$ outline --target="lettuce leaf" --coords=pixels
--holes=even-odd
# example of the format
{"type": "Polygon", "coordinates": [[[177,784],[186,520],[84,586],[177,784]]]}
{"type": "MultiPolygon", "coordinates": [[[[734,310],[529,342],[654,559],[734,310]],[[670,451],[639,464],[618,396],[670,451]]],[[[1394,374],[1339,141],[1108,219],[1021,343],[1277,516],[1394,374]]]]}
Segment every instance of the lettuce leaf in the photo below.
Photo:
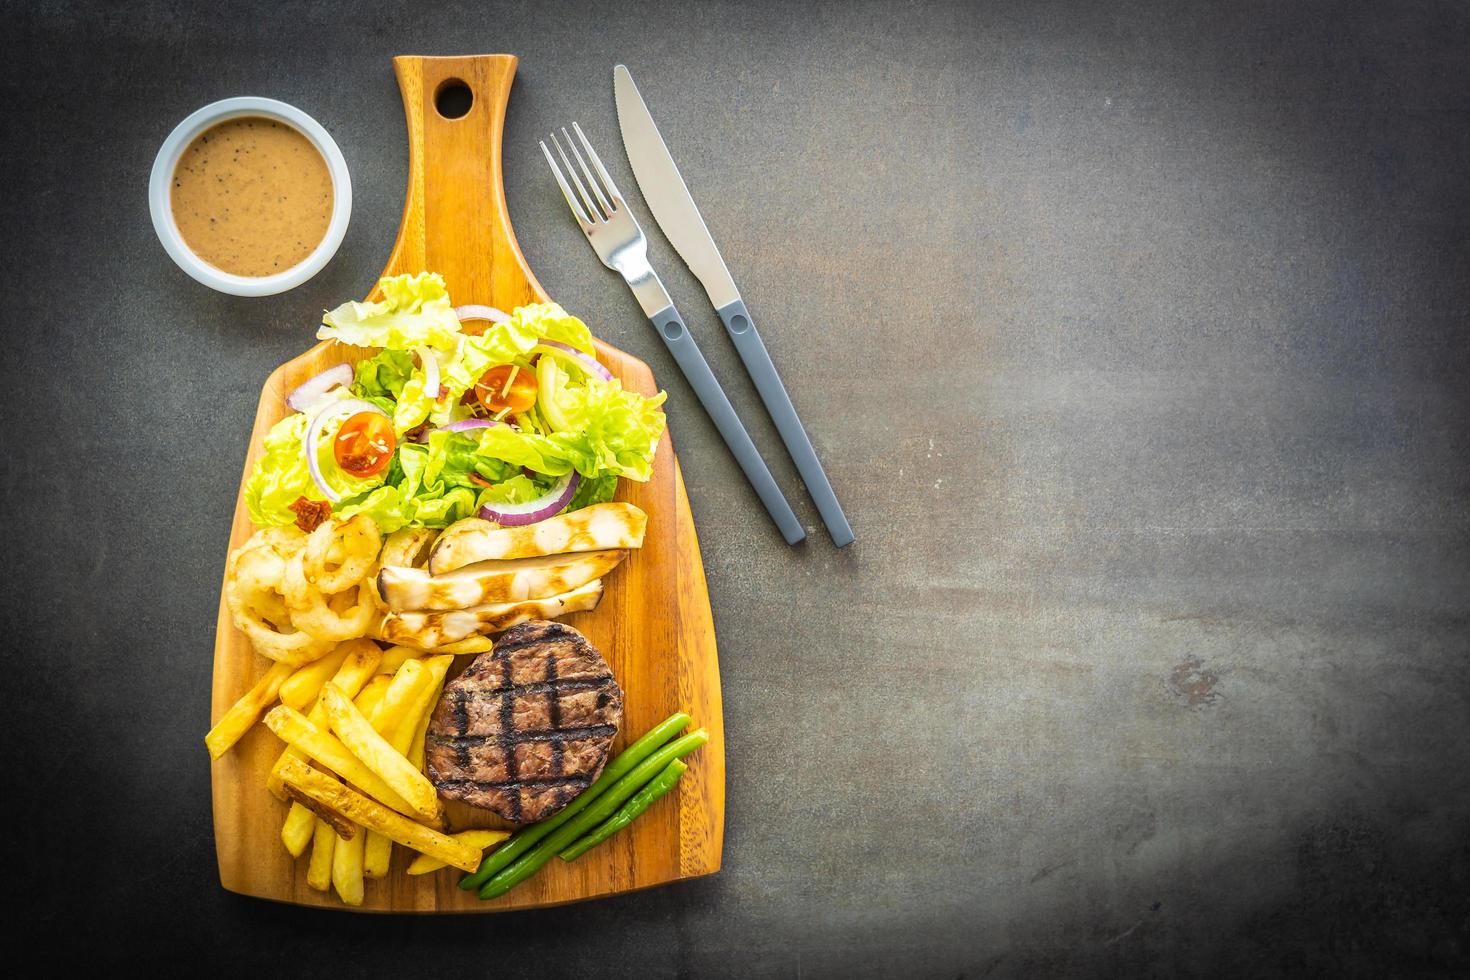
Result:
{"type": "MultiPolygon", "coordinates": [[[[303,446],[310,420],[307,414],[295,413],[273,425],[262,442],[262,453],[244,487],[247,509],[253,522],[260,528],[294,523],[297,515],[288,506],[302,497],[312,500],[326,500],[325,496],[310,475],[303,446]]],[[[333,491],[344,494],[358,494],[382,482],[378,477],[360,479],[349,476],[336,466],[330,447],[334,423],[329,423],[318,443],[318,465],[333,491]]]]}
{"type": "MultiPolygon", "coordinates": [[[[544,495],[558,478],[574,470],[583,477],[569,510],[613,499],[620,477],[646,481],[664,428],[663,393],[648,399],[549,358],[545,398],[510,425],[460,432],[431,430],[423,443],[402,441],[402,435],[427,423],[438,428],[471,414],[459,401],[488,369],[511,363],[531,372],[536,344],[550,339],[594,355],[595,343],[587,325],[552,302],[519,307],[506,322],[490,325],[479,334],[463,334],[441,277],[423,273],[382,278],[378,302],[345,304],[325,314],[319,337],[382,350],[357,363],[350,394],[378,406],[393,419],[400,442],[387,471],[379,477],[360,481],[344,474],[332,460],[330,430],[317,448],[322,472],[344,499],[333,508],[340,517],[369,513],[386,533],[408,526],[442,527],[475,513],[484,504],[523,503],[544,495]],[[420,347],[432,349],[439,364],[440,390],[425,391],[426,374],[416,361],[420,347]]],[[[247,508],[259,526],[293,523],[296,515],[288,507],[299,497],[322,498],[307,468],[302,443],[310,418],[295,414],[275,425],[266,436],[261,457],[245,486],[247,508]]]]}
{"type": "Polygon", "coordinates": [[[611,501],[615,495],[619,479],[614,473],[598,477],[583,478],[565,510],[570,512],[595,504],[611,501]]]}
{"type": "Polygon", "coordinates": [[[384,299],[374,302],[348,302],[325,314],[316,336],[320,339],[334,339],[354,346],[411,350],[422,345],[445,351],[453,349],[460,334],[460,323],[453,309],[442,277],[432,273],[383,277],[378,284],[384,299]]]}

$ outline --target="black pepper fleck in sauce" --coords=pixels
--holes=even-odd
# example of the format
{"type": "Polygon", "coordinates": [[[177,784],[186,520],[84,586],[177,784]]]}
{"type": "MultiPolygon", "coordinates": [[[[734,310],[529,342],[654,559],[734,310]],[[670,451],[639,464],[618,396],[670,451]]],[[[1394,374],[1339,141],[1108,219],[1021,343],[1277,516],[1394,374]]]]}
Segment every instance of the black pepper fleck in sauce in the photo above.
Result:
{"type": "Polygon", "coordinates": [[[248,118],[225,121],[202,134],[185,149],[175,170],[171,203],[175,221],[186,244],[198,257],[226,272],[244,276],[266,276],[288,269],[304,260],[324,238],[333,208],[333,188],[326,162],[311,142],[294,128],[271,120],[248,118]]]}

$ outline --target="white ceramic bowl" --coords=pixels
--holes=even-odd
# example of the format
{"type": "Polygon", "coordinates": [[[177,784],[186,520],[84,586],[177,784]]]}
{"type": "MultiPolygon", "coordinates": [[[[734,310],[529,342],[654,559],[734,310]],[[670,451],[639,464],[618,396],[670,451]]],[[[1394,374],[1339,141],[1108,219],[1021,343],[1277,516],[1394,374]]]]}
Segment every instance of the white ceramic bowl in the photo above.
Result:
{"type": "Polygon", "coordinates": [[[253,97],[239,97],[213,102],[192,113],[173,130],[157,153],[150,179],[149,200],[153,225],[164,248],[181,269],[200,282],[222,292],[242,296],[273,295],[298,286],[319,272],[333,257],[344,237],[351,213],[351,184],[346,163],[337,145],[322,126],[301,110],[277,100],[253,97]],[[328,165],[334,196],[332,215],[323,240],[302,262],[282,272],[263,277],[241,276],[228,273],[202,260],[185,244],[172,214],[170,184],[180,156],[196,137],[216,124],[241,117],[265,117],[291,126],[311,141],[328,165]]]}

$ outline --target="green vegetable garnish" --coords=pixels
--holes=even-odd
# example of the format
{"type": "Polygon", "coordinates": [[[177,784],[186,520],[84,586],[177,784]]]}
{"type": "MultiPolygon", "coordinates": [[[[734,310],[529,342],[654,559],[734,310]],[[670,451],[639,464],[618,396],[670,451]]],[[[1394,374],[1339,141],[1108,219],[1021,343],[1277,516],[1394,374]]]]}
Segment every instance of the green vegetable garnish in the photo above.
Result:
{"type": "MultiPolygon", "coordinates": [[[[464,334],[442,278],[432,272],[383,278],[378,302],[349,302],[325,314],[317,336],[356,346],[382,348],[356,365],[350,393],[339,388],[336,397],[356,397],[379,408],[392,419],[398,446],[385,472],[357,480],[337,467],[330,448],[339,421],[324,426],[315,451],[323,480],[341,499],[332,504],[337,517],[368,513],[386,534],[407,526],[444,527],[489,505],[526,503],[545,495],[560,478],[575,470],[582,478],[568,510],[612,499],[620,477],[646,482],[665,424],[662,392],[651,399],[577,369],[574,358],[549,359],[539,372],[531,353],[542,341],[555,341],[590,355],[596,350],[587,325],[553,303],[519,307],[505,323],[488,324],[481,334],[464,334]],[[499,418],[496,426],[460,432],[442,431],[450,423],[488,414],[473,397],[476,384],[490,370],[505,365],[553,380],[552,388],[523,414],[499,418]],[[425,390],[437,373],[435,391],[425,390]]],[[[294,523],[297,514],[289,507],[299,499],[328,499],[309,471],[303,441],[311,421],[306,414],[295,414],[272,426],[244,492],[252,520],[261,527],[294,523]]]]}

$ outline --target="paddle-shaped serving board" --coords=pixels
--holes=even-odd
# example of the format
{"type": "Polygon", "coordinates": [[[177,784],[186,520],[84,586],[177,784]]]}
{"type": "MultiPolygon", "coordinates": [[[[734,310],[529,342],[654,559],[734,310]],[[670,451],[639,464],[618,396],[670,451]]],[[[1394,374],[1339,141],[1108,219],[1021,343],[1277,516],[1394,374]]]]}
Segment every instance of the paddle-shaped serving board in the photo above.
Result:
{"type": "MultiPolygon", "coordinates": [[[[604,653],[625,693],[625,721],[615,752],[677,709],[686,710],[711,733],[711,741],[694,755],[679,786],[621,834],[571,864],[554,860],[534,878],[497,900],[485,902],[455,886],[461,873],[451,869],[412,878],[404,873],[411,854],[395,846],[393,868],[385,879],[368,880],[362,910],[388,912],[492,911],[550,905],[628,891],[715,872],[720,867],[724,804],[724,747],[716,646],[701,558],[682,479],[672,446],[665,438],[647,484],[622,481],[621,497],[649,513],[645,545],[605,579],[605,595],[597,610],[566,617],[604,653]]],[[[489,304],[507,310],[547,297],[525,263],[509,223],[502,184],[501,137],[516,57],[495,55],[454,58],[399,57],[393,60],[406,112],[410,158],[409,183],[399,234],[384,274],[436,271],[444,276],[455,304],[489,304]],[[467,115],[447,120],[435,108],[440,89],[461,82],[474,98],[467,115]]],[[[287,808],[265,789],[265,776],[283,744],[259,724],[228,755],[212,764],[213,813],[221,883],[231,891],[280,901],[345,908],[336,896],[315,891],[305,884],[306,857],[294,861],[280,844],[279,830],[287,808]]],[[[334,363],[359,358],[361,350],[324,342],[278,368],[264,385],[244,469],[250,474],[266,430],[286,414],[283,398],[298,384],[334,363]]],[[[218,620],[212,695],[212,721],[218,717],[269,668],[232,624],[222,600],[218,620]]],[[[629,388],[653,395],[657,388],[647,364],[601,343],[598,357],[629,388]]],[[[456,804],[448,807],[452,828],[504,825],[487,813],[456,804]]],[[[230,548],[235,549],[254,531],[241,496],[233,520],[230,548]]],[[[549,190],[546,207],[562,207],[549,190]]],[[[601,274],[588,255],[588,275],[601,274]]],[[[472,658],[459,657],[456,672],[472,658]]]]}

